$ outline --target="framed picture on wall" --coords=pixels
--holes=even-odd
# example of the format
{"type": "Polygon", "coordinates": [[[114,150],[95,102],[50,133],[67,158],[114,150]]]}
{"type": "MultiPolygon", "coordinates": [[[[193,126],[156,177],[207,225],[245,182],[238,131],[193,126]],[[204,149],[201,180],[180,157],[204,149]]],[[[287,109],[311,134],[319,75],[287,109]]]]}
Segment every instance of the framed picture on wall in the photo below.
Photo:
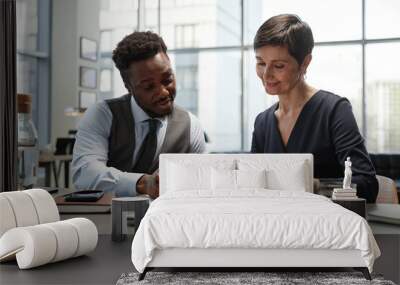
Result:
{"type": "Polygon", "coordinates": [[[79,73],[80,81],[80,86],[85,88],[89,88],[96,89],[97,87],[97,69],[89,67],[85,67],[81,66],[80,69],[80,75],[79,73]]]}
{"type": "Polygon", "coordinates": [[[97,102],[97,96],[96,92],[88,91],[80,91],[79,94],[79,108],[82,109],[86,109],[97,102]]]}
{"type": "Polygon", "coordinates": [[[80,40],[80,57],[83,59],[85,59],[93,61],[97,61],[98,57],[97,52],[98,54],[97,47],[97,42],[94,40],[89,39],[84,37],[81,37],[80,40]]]}

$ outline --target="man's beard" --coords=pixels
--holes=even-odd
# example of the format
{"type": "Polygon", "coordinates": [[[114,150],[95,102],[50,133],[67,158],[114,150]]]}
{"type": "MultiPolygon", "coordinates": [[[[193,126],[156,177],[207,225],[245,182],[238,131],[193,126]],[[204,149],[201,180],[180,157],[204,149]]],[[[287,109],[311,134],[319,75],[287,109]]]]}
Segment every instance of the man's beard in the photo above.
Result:
{"type": "MultiPolygon", "coordinates": [[[[174,97],[172,96],[170,96],[169,101],[171,105],[171,109],[170,107],[166,112],[160,113],[156,113],[153,111],[146,108],[142,108],[149,116],[154,117],[162,117],[170,115],[173,112],[174,108],[174,97]]],[[[158,101],[157,103],[158,105],[160,101],[158,101]]]]}

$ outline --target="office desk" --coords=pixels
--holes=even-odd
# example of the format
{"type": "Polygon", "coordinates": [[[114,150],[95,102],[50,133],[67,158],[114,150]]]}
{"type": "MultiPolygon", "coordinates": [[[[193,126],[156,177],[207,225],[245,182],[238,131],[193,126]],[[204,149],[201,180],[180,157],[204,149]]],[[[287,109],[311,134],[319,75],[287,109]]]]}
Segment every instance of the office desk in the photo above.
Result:
{"type": "Polygon", "coordinates": [[[45,167],[45,187],[51,187],[51,172],[53,172],[55,184],[56,187],[59,187],[59,177],[62,165],[64,165],[64,187],[67,188],[69,187],[69,172],[70,164],[72,160],[72,155],[68,154],[69,155],[56,155],[47,153],[45,154],[41,153],[39,157],[39,167],[45,167]],[[57,164],[58,161],[58,166],[57,164]]]}
{"type": "Polygon", "coordinates": [[[386,279],[391,280],[397,284],[400,284],[400,226],[374,222],[369,222],[373,232],[376,240],[381,251],[381,256],[375,261],[374,268],[374,272],[382,274],[386,279]]]}

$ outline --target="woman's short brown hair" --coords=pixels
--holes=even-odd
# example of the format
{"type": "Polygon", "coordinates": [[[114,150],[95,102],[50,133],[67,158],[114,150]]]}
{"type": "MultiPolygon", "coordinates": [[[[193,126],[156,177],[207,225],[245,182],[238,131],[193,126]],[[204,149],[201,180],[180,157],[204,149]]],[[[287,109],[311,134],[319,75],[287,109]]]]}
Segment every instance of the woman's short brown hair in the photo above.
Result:
{"type": "Polygon", "coordinates": [[[258,30],[254,39],[254,50],[267,45],[280,46],[287,46],[288,48],[289,54],[295,58],[300,66],[303,62],[304,58],[311,53],[314,46],[314,41],[311,29],[307,23],[302,21],[297,15],[289,14],[283,14],[272,17],[262,24],[258,30]]]}

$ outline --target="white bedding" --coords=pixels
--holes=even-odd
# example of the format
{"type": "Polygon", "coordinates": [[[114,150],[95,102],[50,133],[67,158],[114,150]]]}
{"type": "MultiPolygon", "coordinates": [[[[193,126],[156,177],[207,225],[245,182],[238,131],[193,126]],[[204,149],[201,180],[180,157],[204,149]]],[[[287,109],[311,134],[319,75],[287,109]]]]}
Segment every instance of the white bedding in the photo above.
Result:
{"type": "Polygon", "coordinates": [[[216,192],[198,191],[173,192],[162,195],[151,204],[137,231],[132,244],[132,261],[136,269],[141,273],[152,258],[155,249],[175,248],[268,248],[279,249],[283,248],[296,249],[358,249],[371,273],[374,261],[380,254],[379,248],[365,219],[322,196],[300,191],[284,191],[260,189],[243,189],[239,191],[220,191],[216,192]]]}

